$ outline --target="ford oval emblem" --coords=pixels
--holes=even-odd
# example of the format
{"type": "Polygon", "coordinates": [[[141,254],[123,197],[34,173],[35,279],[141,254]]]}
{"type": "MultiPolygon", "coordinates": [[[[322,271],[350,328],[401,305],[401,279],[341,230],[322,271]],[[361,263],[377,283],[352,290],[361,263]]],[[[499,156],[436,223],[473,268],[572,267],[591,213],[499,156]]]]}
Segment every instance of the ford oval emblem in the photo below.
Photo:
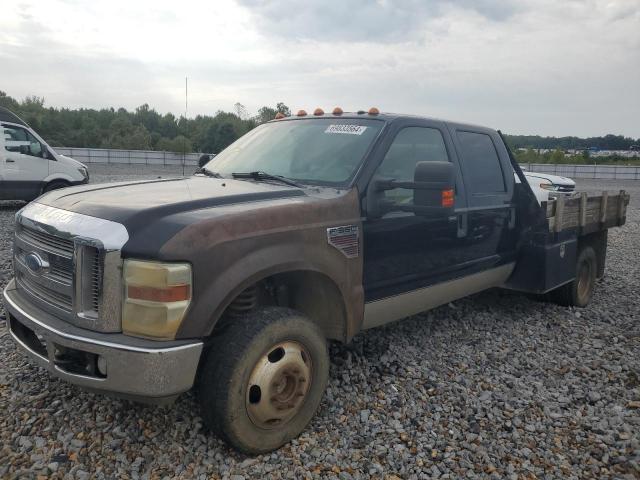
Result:
{"type": "Polygon", "coordinates": [[[36,252],[31,252],[25,256],[25,263],[28,269],[33,273],[38,275],[42,273],[44,269],[48,265],[36,252]]]}

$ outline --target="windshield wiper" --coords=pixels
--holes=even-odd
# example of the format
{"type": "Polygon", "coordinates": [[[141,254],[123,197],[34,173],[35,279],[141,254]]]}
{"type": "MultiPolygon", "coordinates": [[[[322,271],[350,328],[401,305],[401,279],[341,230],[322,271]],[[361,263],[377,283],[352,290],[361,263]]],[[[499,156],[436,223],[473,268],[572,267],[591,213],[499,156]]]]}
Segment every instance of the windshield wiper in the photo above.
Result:
{"type": "Polygon", "coordinates": [[[258,181],[267,180],[271,180],[278,181],[285,184],[303,189],[302,185],[292,180],[282,176],[278,175],[274,175],[267,173],[263,171],[255,171],[253,172],[238,172],[232,173],[233,178],[249,178],[258,181]]]}

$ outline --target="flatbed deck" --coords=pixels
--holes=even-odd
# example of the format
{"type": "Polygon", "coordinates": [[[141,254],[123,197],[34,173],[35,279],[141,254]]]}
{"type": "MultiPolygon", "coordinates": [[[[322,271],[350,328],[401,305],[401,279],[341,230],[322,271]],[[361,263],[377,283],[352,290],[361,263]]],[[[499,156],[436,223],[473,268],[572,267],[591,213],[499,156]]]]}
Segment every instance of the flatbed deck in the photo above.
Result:
{"type": "Polygon", "coordinates": [[[567,230],[575,229],[578,235],[584,235],[624,224],[626,220],[626,210],[631,196],[623,190],[615,194],[604,191],[598,195],[589,194],[583,192],[570,198],[558,197],[547,202],[546,209],[546,215],[549,226],[549,231],[557,233],[567,230]]]}

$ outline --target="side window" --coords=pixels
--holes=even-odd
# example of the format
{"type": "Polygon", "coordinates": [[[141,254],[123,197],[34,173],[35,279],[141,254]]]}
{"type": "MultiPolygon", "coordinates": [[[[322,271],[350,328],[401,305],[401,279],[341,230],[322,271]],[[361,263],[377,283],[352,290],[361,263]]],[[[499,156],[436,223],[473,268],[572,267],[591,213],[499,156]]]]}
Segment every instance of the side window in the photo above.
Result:
{"type": "Polygon", "coordinates": [[[3,125],[2,127],[5,149],[10,152],[21,153],[32,156],[38,157],[42,157],[44,149],[41,143],[30,133],[25,129],[18,127],[3,125]]]}
{"type": "MultiPolygon", "coordinates": [[[[420,127],[406,127],[397,134],[378,169],[377,174],[382,177],[399,181],[413,182],[415,167],[418,162],[431,161],[449,161],[444,139],[440,131],[434,128],[420,127]]],[[[413,198],[413,190],[405,189],[394,189],[386,192],[386,197],[398,203],[411,203],[413,198]]]]}
{"type": "Polygon", "coordinates": [[[467,190],[472,194],[489,194],[502,193],[506,192],[506,187],[502,167],[494,144],[490,136],[486,134],[463,131],[457,131],[457,137],[461,148],[462,164],[462,169],[467,190]]]}

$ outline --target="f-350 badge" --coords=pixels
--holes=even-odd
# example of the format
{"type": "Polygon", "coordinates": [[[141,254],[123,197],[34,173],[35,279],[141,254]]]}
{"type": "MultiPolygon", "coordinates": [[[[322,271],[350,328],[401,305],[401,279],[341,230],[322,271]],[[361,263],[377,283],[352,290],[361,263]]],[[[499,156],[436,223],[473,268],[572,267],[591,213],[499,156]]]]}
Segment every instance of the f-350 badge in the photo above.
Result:
{"type": "Polygon", "coordinates": [[[332,227],[327,229],[327,235],[328,243],[343,253],[348,258],[355,258],[359,256],[359,227],[356,225],[347,225],[345,226],[332,227]]]}

